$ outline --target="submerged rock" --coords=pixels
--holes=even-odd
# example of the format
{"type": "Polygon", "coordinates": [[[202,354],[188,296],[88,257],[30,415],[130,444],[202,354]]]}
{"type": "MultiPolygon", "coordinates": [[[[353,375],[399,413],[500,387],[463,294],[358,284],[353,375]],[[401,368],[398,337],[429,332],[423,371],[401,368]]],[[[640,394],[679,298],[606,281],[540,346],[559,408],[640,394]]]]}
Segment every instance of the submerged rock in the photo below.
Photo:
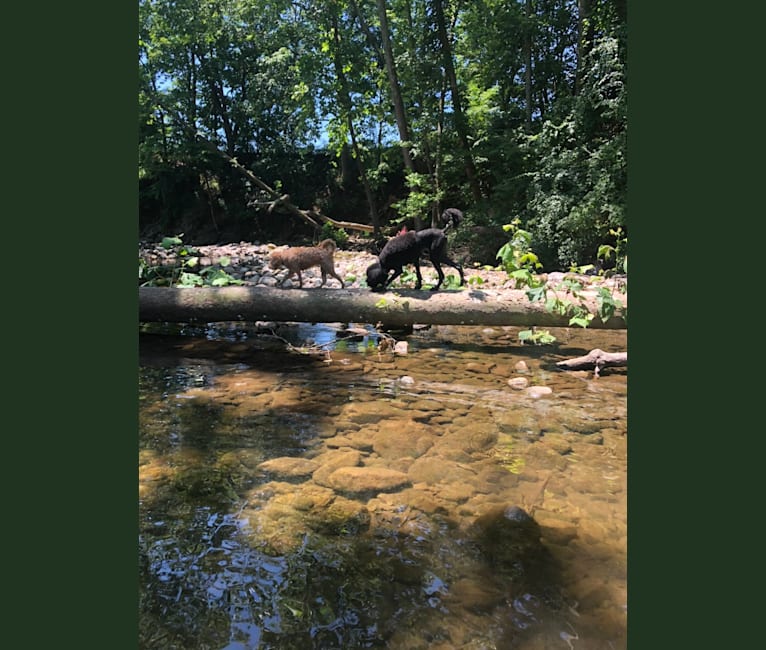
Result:
{"type": "Polygon", "coordinates": [[[507,568],[516,567],[523,570],[528,565],[539,565],[543,558],[548,558],[548,553],[541,541],[542,531],[540,525],[521,507],[514,505],[498,505],[477,518],[473,525],[472,530],[475,540],[482,551],[494,566],[507,568]]]}
{"type": "Polygon", "coordinates": [[[260,463],[257,467],[261,470],[278,476],[294,478],[299,477],[307,477],[319,468],[318,463],[312,460],[294,457],[279,457],[260,463]]]}
{"type": "Polygon", "coordinates": [[[382,467],[342,467],[328,476],[327,481],[330,486],[337,491],[355,494],[371,492],[383,492],[395,490],[410,485],[409,477],[405,474],[396,470],[387,469],[382,467]]]}

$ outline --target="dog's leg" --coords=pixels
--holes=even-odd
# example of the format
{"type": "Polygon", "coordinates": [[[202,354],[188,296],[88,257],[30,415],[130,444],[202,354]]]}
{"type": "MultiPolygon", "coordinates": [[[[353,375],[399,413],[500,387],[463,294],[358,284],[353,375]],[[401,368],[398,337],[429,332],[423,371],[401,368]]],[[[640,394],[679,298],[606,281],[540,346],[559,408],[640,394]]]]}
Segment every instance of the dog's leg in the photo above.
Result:
{"type": "Polygon", "coordinates": [[[331,258],[324,261],[320,266],[322,277],[322,286],[324,286],[326,279],[328,275],[338,280],[341,286],[341,288],[345,288],[345,284],[343,280],[337,273],[334,266],[334,262],[331,258]]]}
{"type": "Polygon", "coordinates": [[[462,266],[445,255],[441,261],[456,269],[459,273],[460,279],[460,286],[464,286],[464,274],[462,266]]]}
{"type": "MultiPolygon", "coordinates": [[[[422,278],[420,266],[418,258],[414,263],[417,279],[415,289],[420,290],[422,286],[422,278]]],[[[437,287],[438,289],[438,284],[437,287]]]]}
{"type": "Polygon", "coordinates": [[[461,265],[450,258],[447,253],[447,240],[444,236],[429,252],[430,258],[439,275],[440,279],[439,283],[436,288],[441,285],[444,276],[439,264],[444,263],[454,268],[459,272],[460,280],[460,286],[464,286],[464,273],[461,265]]]}
{"type": "Polygon", "coordinates": [[[302,276],[300,268],[297,270],[297,274],[299,282],[299,288],[302,288],[302,276]]]}
{"type": "Polygon", "coordinates": [[[388,287],[395,279],[401,275],[403,271],[403,267],[393,268],[394,273],[389,276],[384,284],[384,288],[388,287]]]}
{"type": "Polygon", "coordinates": [[[436,285],[431,288],[431,291],[435,291],[439,289],[444,279],[444,274],[442,269],[438,261],[434,259],[432,263],[437,272],[438,277],[438,281],[436,285]]]}
{"type": "Polygon", "coordinates": [[[341,288],[345,288],[345,284],[342,278],[333,270],[330,273],[330,275],[339,281],[341,285],[341,288]]]}
{"type": "Polygon", "coordinates": [[[438,275],[439,273],[440,281],[439,283],[440,285],[444,277],[444,276],[440,267],[440,263],[444,263],[454,268],[459,272],[460,280],[460,286],[464,286],[464,274],[462,266],[445,255],[441,255],[437,260],[432,260],[433,264],[437,270],[438,275]]]}
{"type": "Polygon", "coordinates": [[[463,269],[461,265],[459,263],[455,262],[456,263],[452,263],[452,266],[458,270],[460,279],[460,286],[464,286],[465,282],[463,269]]]}

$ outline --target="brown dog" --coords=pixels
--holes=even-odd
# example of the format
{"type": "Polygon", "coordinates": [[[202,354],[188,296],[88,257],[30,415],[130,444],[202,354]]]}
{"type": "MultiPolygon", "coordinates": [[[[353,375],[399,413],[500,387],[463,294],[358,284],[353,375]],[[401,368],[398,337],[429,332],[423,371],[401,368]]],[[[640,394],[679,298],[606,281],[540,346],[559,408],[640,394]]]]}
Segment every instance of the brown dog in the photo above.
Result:
{"type": "Polygon", "coordinates": [[[322,276],[322,281],[320,286],[324,286],[328,274],[340,282],[341,287],[345,287],[344,281],[337,274],[334,267],[334,253],[337,248],[336,243],[331,239],[325,239],[316,246],[312,247],[291,247],[281,250],[276,250],[271,253],[269,265],[273,271],[284,267],[288,269],[288,275],[281,281],[280,285],[293,275],[297,274],[300,288],[302,288],[302,278],[301,271],[319,265],[322,276]]]}

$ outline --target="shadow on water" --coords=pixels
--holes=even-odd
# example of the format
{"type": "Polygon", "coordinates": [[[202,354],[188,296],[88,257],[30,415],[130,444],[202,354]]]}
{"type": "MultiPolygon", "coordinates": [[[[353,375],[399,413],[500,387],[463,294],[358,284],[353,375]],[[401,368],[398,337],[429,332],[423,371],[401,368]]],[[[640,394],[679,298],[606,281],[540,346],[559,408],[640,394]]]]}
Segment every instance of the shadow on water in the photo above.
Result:
{"type": "Polygon", "coordinates": [[[140,336],[139,409],[140,584],[139,643],[140,648],[296,649],[399,648],[568,648],[617,649],[626,647],[626,452],[625,375],[618,372],[595,381],[584,373],[555,372],[556,358],[624,345],[624,334],[598,343],[563,332],[560,350],[520,347],[511,329],[437,328],[409,335],[410,355],[377,354],[374,329],[338,346],[336,328],[309,326],[255,332],[236,325],[218,330],[209,327],[140,336]],[[554,399],[527,398],[506,383],[515,374],[552,387],[554,399]],[[285,352],[285,342],[320,346],[327,354],[285,352]]]}

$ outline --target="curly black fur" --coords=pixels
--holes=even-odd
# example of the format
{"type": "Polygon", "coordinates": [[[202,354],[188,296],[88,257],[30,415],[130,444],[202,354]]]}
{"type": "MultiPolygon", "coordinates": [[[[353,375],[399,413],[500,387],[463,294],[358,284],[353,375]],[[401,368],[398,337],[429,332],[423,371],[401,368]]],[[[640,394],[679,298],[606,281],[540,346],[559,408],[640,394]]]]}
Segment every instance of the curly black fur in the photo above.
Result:
{"type": "Polygon", "coordinates": [[[442,212],[441,219],[442,225],[445,233],[452,227],[457,228],[462,220],[463,218],[463,214],[459,209],[453,208],[447,208],[442,212]]]}
{"type": "Polygon", "coordinates": [[[414,265],[417,277],[416,289],[420,289],[422,285],[422,277],[419,263],[421,254],[426,251],[438,275],[438,282],[431,290],[438,290],[444,279],[441,263],[449,264],[460,273],[460,285],[464,285],[464,276],[462,266],[447,256],[447,238],[444,231],[440,229],[431,228],[420,231],[409,231],[391,238],[385,245],[378,255],[378,260],[368,267],[366,273],[368,286],[374,291],[382,291],[403,272],[403,266],[410,264],[414,265]]]}

